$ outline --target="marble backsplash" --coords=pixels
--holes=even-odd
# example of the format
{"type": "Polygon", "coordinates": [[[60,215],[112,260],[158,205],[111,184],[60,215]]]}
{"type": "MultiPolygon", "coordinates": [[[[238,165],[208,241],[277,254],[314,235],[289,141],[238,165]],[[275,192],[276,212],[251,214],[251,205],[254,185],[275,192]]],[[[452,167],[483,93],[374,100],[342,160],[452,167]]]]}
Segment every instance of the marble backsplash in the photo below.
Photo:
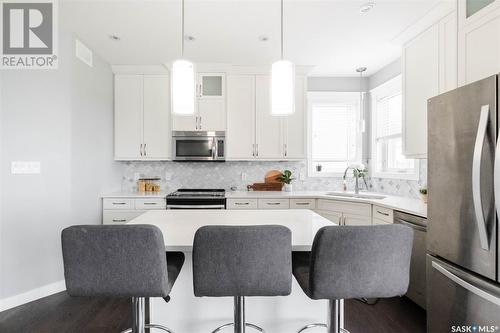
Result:
{"type": "MultiPolygon", "coordinates": [[[[240,190],[246,190],[247,185],[256,182],[263,182],[265,173],[271,169],[283,170],[287,169],[291,170],[297,179],[293,183],[294,191],[309,190],[328,190],[332,191],[341,190],[343,181],[341,177],[330,178],[322,177],[307,177],[307,166],[305,161],[295,162],[229,161],[224,163],[204,162],[191,163],[187,162],[124,162],[122,182],[122,191],[136,191],[136,177],[161,177],[161,191],[170,192],[180,188],[223,188],[228,190],[232,187],[236,187],[240,190]],[[298,179],[301,172],[305,176],[304,180],[298,179]],[[246,173],[246,179],[242,179],[242,173],[246,173]]],[[[427,160],[421,160],[420,167],[420,181],[380,178],[367,178],[369,190],[394,195],[413,198],[419,198],[419,188],[426,183],[427,175],[427,160]]],[[[355,187],[353,177],[348,178],[348,189],[351,190],[355,187]]]]}

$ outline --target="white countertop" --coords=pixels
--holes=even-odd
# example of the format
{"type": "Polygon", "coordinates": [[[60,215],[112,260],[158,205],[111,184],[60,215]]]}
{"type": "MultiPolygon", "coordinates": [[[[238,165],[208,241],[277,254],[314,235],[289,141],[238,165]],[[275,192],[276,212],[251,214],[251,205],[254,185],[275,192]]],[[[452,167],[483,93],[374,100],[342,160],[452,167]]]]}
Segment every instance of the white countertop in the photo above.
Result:
{"type": "Polygon", "coordinates": [[[168,193],[164,192],[111,192],[113,193],[109,193],[101,194],[101,198],[164,198],[166,197],[168,193]]]}
{"type": "Polygon", "coordinates": [[[226,198],[230,199],[271,198],[308,198],[327,199],[351,202],[361,202],[373,204],[408,213],[423,217],[427,217],[427,205],[420,200],[402,197],[388,195],[383,193],[365,192],[361,192],[361,194],[370,194],[384,196],[384,199],[366,198],[346,197],[327,195],[328,191],[294,191],[290,192],[278,191],[230,191],[226,193],[226,198]]]}
{"type": "MultiPolygon", "coordinates": [[[[361,194],[371,194],[384,196],[384,199],[345,197],[327,195],[328,191],[295,191],[291,192],[277,191],[226,191],[226,198],[230,199],[279,198],[310,198],[327,199],[351,202],[361,202],[373,204],[415,215],[423,217],[427,217],[427,205],[418,199],[414,199],[388,195],[383,193],[365,192],[361,194]]],[[[165,198],[167,193],[163,192],[157,193],[119,192],[101,195],[102,198],[165,198]]]]}
{"type": "Polygon", "coordinates": [[[155,210],[147,212],[132,220],[127,224],[148,224],[157,226],[162,231],[167,251],[180,251],[191,252],[195,233],[200,227],[208,225],[282,225],[288,227],[292,233],[292,249],[295,251],[310,251],[314,237],[319,229],[325,226],[330,226],[335,224],[310,210],[155,210]]]}

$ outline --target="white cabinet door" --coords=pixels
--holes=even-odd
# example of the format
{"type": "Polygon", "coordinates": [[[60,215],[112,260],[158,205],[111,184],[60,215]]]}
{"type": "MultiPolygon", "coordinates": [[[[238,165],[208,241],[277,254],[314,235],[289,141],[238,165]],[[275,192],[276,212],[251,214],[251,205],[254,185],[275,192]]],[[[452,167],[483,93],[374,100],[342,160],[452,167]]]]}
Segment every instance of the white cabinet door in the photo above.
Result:
{"type": "Polygon", "coordinates": [[[231,76],[227,77],[227,119],[228,123],[227,130],[227,159],[254,159],[255,129],[255,76],[248,76],[231,76]]]}
{"type": "Polygon", "coordinates": [[[470,18],[471,23],[463,27],[459,32],[459,62],[460,84],[467,84],[482,79],[500,72],[500,5],[495,10],[488,13],[477,19],[470,18]]]}
{"type": "Polygon", "coordinates": [[[224,100],[225,96],[225,73],[198,73],[198,89],[197,93],[199,99],[219,99],[224,100]]]}
{"type": "Polygon", "coordinates": [[[129,160],[140,159],[142,156],[143,130],[143,75],[115,75],[115,91],[114,95],[115,107],[114,117],[115,123],[114,129],[115,139],[115,160],[129,160]]]}
{"type": "Polygon", "coordinates": [[[347,214],[343,214],[343,219],[344,225],[354,226],[365,225],[371,225],[372,223],[371,218],[369,217],[357,215],[347,214]]]}
{"type": "Polygon", "coordinates": [[[144,83],[144,156],[148,159],[160,159],[165,160],[170,158],[170,141],[171,137],[170,122],[170,84],[168,76],[144,76],[144,83]]]}
{"type": "Polygon", "coordinates": [[[425,158],[427,153],[427,100],[430,98],[439,94],[439,26],[435,25],[430,28],[405,45],[403,52],[403,86],[404,108],[403,141],[403,152],[407,157],[416,158],[425,158]]]}
{"type": "Polygon", "coordinates": [[[198,123],[198,130],[207,131],[226,131],[226,120],[225,103],[223,99],[200,99],[198,102],[198,114],[199,118],[198,123]]]}
{"type": "Polygon", "coordinates": [[[454,11],[439,22],[439,94],[441,94],[454,89],[458,86],[458,67],[457,60],[458,62],[457,47],[458,38],[457,25],[457,16],[456,11],[454,11]]]}
{"type": "Polygon", "coordinates": [[[257,158],[262,159],[283,159],[283,152],[282,117],[272,116],[270,110],[270,76],[256,76],[256,132],[257,158]]]}
{"type": "Polygon", "coordinates": [[[284,117],[284,141],[283,154],[286,159],[304,159],[306,154],[306,123],[305,100],[305,96],[306,86],[305,77],[297,77],[295,81],[295,93],[296,97],[295,102],[295,113],[292,115],[284,117]]]}
{"type": "Polygon", "coordinates": [[[339,224],[340,226],[342,219],[342,213],[338,212],[328,211],[321,210],[317,210],[316,213],[325,218],[336,224],[339,224]]]}
{"type": "Polygon", "coordinates": [[[197,130],[198,119],[198,115],[197,114],[189,115],[177,115],[173,114],[172,117],[172,130],[177,131],[193,131],[197,130]]]}

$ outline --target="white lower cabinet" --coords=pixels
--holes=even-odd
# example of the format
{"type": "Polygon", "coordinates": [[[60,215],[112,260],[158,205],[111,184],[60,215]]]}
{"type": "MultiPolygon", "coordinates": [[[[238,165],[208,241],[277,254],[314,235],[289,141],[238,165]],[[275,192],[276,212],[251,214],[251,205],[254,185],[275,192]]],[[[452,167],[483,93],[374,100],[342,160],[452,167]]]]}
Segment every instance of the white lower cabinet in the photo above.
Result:
{"type": "Polygon", "coordinates": [[[258,208],[261,209],[289,209],[290,206],[289,199],[258,199],[258,208]]]}
{"type": "Polygon", "coordinates": [[[166,209],[166,198],[142,198],[103,198],[102,224],[123,224],[128,222],[138,216],[149,210],[162,210],[166,209]]]}
{"type": "Polygon", "coordinates": [[[290,209],[307,209],[314,210],[316,207],[316,199],[304,198],[305,199],[295,198],[294,199],[290,199],[290,209]]]}
{"type": "Polygon", "coordinates": [[[332,200],[324,199],[318,199],[317,206],[317,213],[337,224],[342,225],[371,225],[372,223],[371,204],[360,203],[356,203],[332,200]]]}

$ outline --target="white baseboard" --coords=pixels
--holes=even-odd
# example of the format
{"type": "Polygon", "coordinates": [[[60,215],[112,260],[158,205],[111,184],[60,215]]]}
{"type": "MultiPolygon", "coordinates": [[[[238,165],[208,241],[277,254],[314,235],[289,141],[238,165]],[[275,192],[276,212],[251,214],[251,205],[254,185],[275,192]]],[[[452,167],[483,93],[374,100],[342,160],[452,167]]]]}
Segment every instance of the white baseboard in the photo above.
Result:
{"type": "Polygon", "coordinates": [[[15,307],[56,293],[66,290],[65,280],[62,280],[57,282],[50,284],[34,289],[28,291],[23,293],[6,298],[0,300],[0,312],[10,309],[15,307]]]}

